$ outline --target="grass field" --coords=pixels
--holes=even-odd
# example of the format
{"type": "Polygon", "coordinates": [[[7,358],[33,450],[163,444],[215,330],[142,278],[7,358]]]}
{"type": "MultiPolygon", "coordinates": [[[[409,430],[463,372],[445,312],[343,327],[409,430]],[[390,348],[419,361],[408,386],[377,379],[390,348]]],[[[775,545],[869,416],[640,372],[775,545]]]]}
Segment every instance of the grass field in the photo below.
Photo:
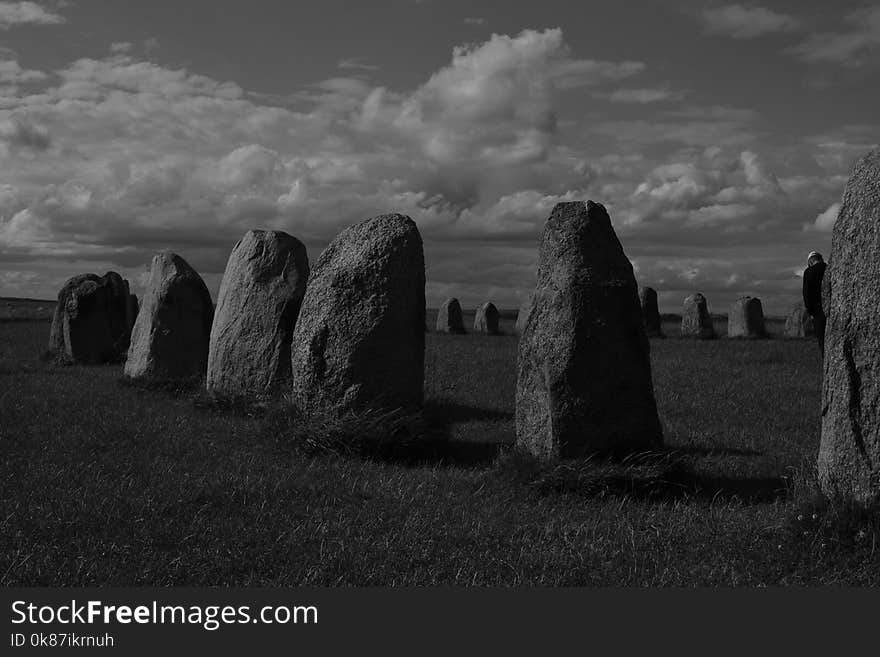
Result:
{"type": "Polygon", "coordinates": [[[751,586],[880,583],[880,522],[823,505],[812,493],[811,472],[819,441],[820,358],[813,341],[654,340],[651,344],[656,393],[668,451],[623,463],[579,462],[544,469],[512,453],[516,337],[427,335],[425,424],[432,435],[431,449],[374,456],[304,452],[280,416],[212,406],[197,392],[142,389],[122,384],[120,367],[56,367],[38,360],[47,342],[49,322],[0,322],[0,443],[3,460],[0,581],[3,585],[520,585],[751,586]]]}

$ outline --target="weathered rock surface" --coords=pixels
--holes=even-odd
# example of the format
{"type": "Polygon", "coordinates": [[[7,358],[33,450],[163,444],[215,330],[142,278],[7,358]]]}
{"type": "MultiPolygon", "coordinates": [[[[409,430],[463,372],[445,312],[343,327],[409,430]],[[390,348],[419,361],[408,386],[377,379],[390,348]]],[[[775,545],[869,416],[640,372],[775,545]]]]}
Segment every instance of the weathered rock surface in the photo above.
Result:
{"type": "Polygon", "coordinates": [[[103,276],[89,273],[76,276],[68,280],[59,292],[49,337],[49,352],[68,362],[87,364],[93,364],[116,361],[124,358],[129,342],[131,327],[127,320],[126,308],[129,291],[128,282],[115,272],[109,272],[103,276]]]}
{"type": "Polygon", "coordinates": [[[443,303],[438,310],[436,325],[436,331],[446,333],[461,334],[465,333],[461,306],[457,298],[450,298],[443,303]]]}
{"type": "Polygon", "coordinates": [[[210,294],[202,278],[184,259],[170,251],[163,251],[153,257],[149,281],[132,333],[125,373],[130,378],[172,379],[191,379],[205,376],[213,311],[210,294]]]}
{"type": "Polygon", "coordinates": [[[713,321],[709,312],[706,298],[700,292],[687,297],[684,301],[683,305],[681,329],[681,336],[702,339],[711,339],[716,337],[713,321]]]}
{"type": "Polygon", "coordinates": [[[475,315],[474,326],[474,332],[492,335],[497,335],[499,332],[499,312],[494,304],[490,302],[486,302],[477,308],[475,315]]]}
{"type": "Polygon", "coordinates": [[[802,338],[811,337],[815,334],[812,318],[806,310],[802,302],[794,304],[786,319],[784,331],[785,336],[789,338],[802,338]]]}
{"type": "Polygon", "coordinates": [[[639,287],[639,298],[646,335],[649,337],[664,337],[659,310],[658,297],[656,290],[650,287],[639,287]]]}
{"type": "Polygon", "coordinates": [[[855,167],[845,189],[840,211],[833,230],[830,264],[823,280],[830,279],[829,294],[822,300],[828,321],[825,338],[822,403],[822,426],[818,462],[818,474],[821,487],[827,495],[862,505],[869,505],[880,500],[880,315],[880,158],[880,149],[864,157],[855,167]]]}
{"type": "Polygon", "coordinates": [[[309,269],[306,248],[298,239],[284,232],[276,231],[250,230],[236,245],[230,254],[220,288],[210,338],[206,386],[211,393],[229,396],[269,395],[290,379],[291,338],[305,292],[309,269]]]}
{"type": "Polygon", "coordinates": [[[544,460],[603,451],[628,451],[658,448],[663,440],[653,390],[649,350],[632,265],[625,255],[604,206],[591,202],[557,203],[548,220],[542,238],[532,314],[520,338],[517,366],[516,421],[517,446],[544,460]]]}
{"type": "Polygon", "coordinates": [[[409,217],[388,213],[351,226],[338,235],[322,254],[314,265],[293,336],[291,367],[293,401],[306,413],[332,413],[369,408],[407,408],[421,405],[424,392],[425,304],[425,273],[422,241],[416,225],[409,217]]]}
{"type": "Polygon", "coordinates": [[[515,331],[518,335],[522,334],[528,321],[533,305],[533,293],[530,293],[519,308],[515,327],[515,331]]]}
{"type": "Polygon", "coordinates": [[[762,338],[767,336],[762,305],[759,298],[748,296],[741,296],[731,305],[728,312],[728,337],[735,338],[762,338]]]}

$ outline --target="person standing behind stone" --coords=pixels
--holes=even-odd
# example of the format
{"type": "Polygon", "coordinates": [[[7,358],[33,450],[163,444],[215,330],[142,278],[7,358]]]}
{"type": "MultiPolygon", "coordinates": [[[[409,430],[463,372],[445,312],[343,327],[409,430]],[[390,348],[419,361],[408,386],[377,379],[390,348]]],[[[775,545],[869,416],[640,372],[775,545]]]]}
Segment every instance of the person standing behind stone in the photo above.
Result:
{"type": "Polygon", "coordinates": [[[813,320],[814,331],[818,341],[820,351],[824,356],[824,344],[826,320],[822,302],[822,284],[826,268],[823,257],[818,251],[812,251],[808,256],[807,267],[803,275],[803,294],[804,306],[813,320]]]}

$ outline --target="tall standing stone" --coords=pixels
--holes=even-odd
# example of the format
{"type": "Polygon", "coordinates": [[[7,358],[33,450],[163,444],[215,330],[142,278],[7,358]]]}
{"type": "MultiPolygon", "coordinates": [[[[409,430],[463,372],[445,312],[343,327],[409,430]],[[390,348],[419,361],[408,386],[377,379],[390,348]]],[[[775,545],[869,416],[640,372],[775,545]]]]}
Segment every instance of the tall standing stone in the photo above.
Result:
{"type": "Polygon", "coordinates": [[[557,203],[547,222],[541,242],[533,311],[520,339],[517,366],[516,419],[517,445],[540,459],[551,459],[601,451],[625,451],[658,448],[663,439],[654,396],[649,351],[633,270],[612,227],[610,217],[602,205],[590,202],[557,203]]]}
{"type": "Polygon", "coordinates": [[[235,246],[231,252],[221,284],[210,339],[206,386],[211,393],[232,396],[270,394],[290,379],[291,339],[305,291],[309,273],[308,257],[305,246],[295,237],[280,231],[250,230],[235,246]]]}
{"type": "Polygon", "coordinates": [[[200,275],[182,258],[170,251],[162,251],[153,258],[147,287],[132,333],[125,373],[130,378],[172,379],[191,379],[205,376],[213,311],[210,293],[200,275]]]}
{"type": "Polygon", "coordinates": [[[474,332],[492,335],[499,335],[499,312],[494,304],[490,302],[486,302],[477,308],[475,315],[474,326],[474,332]]]}
{"type": "Polygon", "coordinates": [[[465,333],[461,306],[457,298],[449,298],[439,307],[436,323],[436,331],[445,333],[460,334],[465,333]]]}
{"type": "Polygon", "coordinates": [[[729,307],[728,318],[728,337],[735,338],[762,338],[767,336],[762,305],[759,298],[748,296],[741,296],[729,307]]]}
{"type": "Polygon", "coordinates": [[[818,459],[818,474],[821,487],[827,495],[867,506],[880,500],[880,316],[877,311],[880,307],[880,150],[875,150],[857,163],[845,188],[840,211],[833,229],[830,264],[824,278],[830,278],[829,294],[823,301],[828,322],[825,339],[821,438],[818,459]]]}
{"type": "Polygon", "coordinates": [[[412,408],[422,404],[424,391],[425,309],[425,271],[422,241],[416,224],[408,217],[396,213],[378,216],[347,228],[334,239],[314,265],[293,336],[291,369],[293,401],[306,413],[342,412],[367,408],[412,408]]]}
{"type": "Polygon", "coordinates": [[[797,302],[793,306],[786,319],[784,331],[785,336],[789,338],[802,338],[811,337],[815,334],[812,318],[807,311],[802,302],[797,302]]]}
{"type": "Polygon", "coordinates": [[[657,291],[650,287],[639,287],[639,297],[644,325],[647,337],[664,337],[662,330],[657,291]]]}
{"type": "Polygon", "coordinates": [[[518,335],[522,335],[532,310],[533,304],[533,293],[530,293],[523,302],[518,311],[515,327],[515,331],[518,335]]]}
{"type": "Polygon", "coordinates": [[[709,312],[706,298],[700,293],[695,293],[684,300],[682,313],[681,336],[690,338],[711,339],[716,337],[713,321],[709,312]]]}
{"type": "Polygon", "coordinates": [[[93,364],[117,361],[124,357],[128,347],[131,327],[125,322],[128,291],[128,282],[115,272],[109,272],[103,276],[89,273],[76,276],[68,280],[59,292],[50,332],[49,351],[61,359],[72,363],[93,364]]]}

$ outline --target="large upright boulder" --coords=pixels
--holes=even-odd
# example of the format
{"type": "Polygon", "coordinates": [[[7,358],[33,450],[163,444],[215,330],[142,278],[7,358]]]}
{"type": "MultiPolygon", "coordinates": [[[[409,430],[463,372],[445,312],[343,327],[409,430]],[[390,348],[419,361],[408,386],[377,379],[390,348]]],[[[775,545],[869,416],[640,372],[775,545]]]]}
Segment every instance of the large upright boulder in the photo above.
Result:
{"type": "Polygon", "coordinates": [[[541,241],[533,309],[519,342],[516,401],[516,439],[518,447],[544,460],[596,452],[655,449],[662,444],[662,433],[654,397],[648,339],[645,334],[634,271],[613,229],[609,215],[602,205],[591,202],[557,203],[548,220],[541,241]]]}
{"type": "Polygon", "coordinates": [[[762,338],[767,336],[762,305],[759,298],[748,296],[742,296],[733,302],[728,311],[728,337],[735,338],[762,338]]]}
{"type": "Polygon", "coordinates": [[[639,298],[646,335],[649,337],[664,337],[662,330],[657,291],[650,287],[639,287],[639,298]]]}
{"type": "Polygon", "coordinates": [[[802,302],[797,302],[792,307],[786,318],[784,333],[787,338],[801,338],[812,337],[815,333],[812,317],[810,316],[802,302]]]}
{"type": "Polygon", "coordinates": [[[465,334],[462,310],[461,306],[457,298],[449,298],[442,304],[438,310],[436,325],[436,331],[445,333],[460,334],[465,334]]]}
{"type": "Polygon", "coordinates": [[[226,396],[257,396],[270,394],[290,379],[291,347],[292,335],[305,291],[309,273],[308,257],[305,246],[295,237],[280,231],[250,230],[234,247],[229,257],[218,295],[217,305],[211,330],[206,382],[208,392],[226,396]]]}
{"type": "Polygon", "coordinates": [[[499,335],[499,312],[494,304],[490,302],[486,302],[476,309],[474,323],[474,332],[492,335],[499,335]]]}
{"type": "Polygon", "coordinates": [[[55,357],[70,363],[94,364],[117,361],[124,357],[129,343],[131,327],[127,320],[126,307],[129,294],[129,283],[116,272],[109,272],[103,276],[89,273],[76,276],[68,280],[59,292],[50,331],[49,350],[55,357]]]}
{"type": "Polygon", "coordinates": [[[422,241],[416,225],[410,218],[399,214],[385,214],[348,227],[334,239],[314,265],[293,336],[291,367],[293,402],[307,414],[335,413],[368,408],[410,408],[420,406],[423,401],[425,333],[425,271],[422,241]]]}
{"type": "Polygon", "coordinates": [[[523,302],[519,308],[515,325],[515,332],[520,336],[523,332],[527,323],[533,307],[533,293],[530,293],[523,302]]]}
{"type": "Polygon", "coordinates": [[[857,163],[845,188],[840,211],[833,229],[830,264],[824,278],[830,278],[829,293],[822,301],[828,322],[825,336],[821,438],[818,459],[819,483],[826,494],[861,505],[868,505],[880,501],[880,317],[877,312],[880,307],[880,150],[876,150],[857,163]]]}
{"type": "Polygon", "coordinates": [[[211,296],[202,278],[183,258],[170,251],[162,251],[153,258],[147,287],[132,333],[125,373],[129,378],[170,379],[195,379],[205,375],[213,311],[211,296]]]}
{"type": "Polygon", "coordinates": [[[709,312],[706,298],[700,293],[696,293],[685,298],[683,305],[681,328],[681,336],[686,338],[711,339],[716,337],[713,321],[709,312]]]}

